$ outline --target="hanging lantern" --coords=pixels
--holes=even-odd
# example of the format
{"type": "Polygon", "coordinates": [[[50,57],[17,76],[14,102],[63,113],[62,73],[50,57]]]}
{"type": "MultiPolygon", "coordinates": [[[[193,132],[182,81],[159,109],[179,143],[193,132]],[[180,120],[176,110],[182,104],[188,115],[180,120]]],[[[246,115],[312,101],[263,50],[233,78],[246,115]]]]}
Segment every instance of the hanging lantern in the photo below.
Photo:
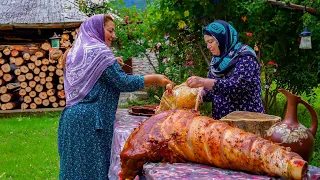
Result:
{"type": "Polygon", "coordinates": [[[61,36],[57,35],[54,31],[54,33],[53,37],[49,38],[51,39],[51,44],[52,48],[59,48],[60,46],[60,42],[61,36]]]}
{"type": "Polygon", "coordinates": [[[311,36],[312,33],[308,31],[308,27],[306,26],[303,32],[301,32],[300,37],[301,35],[301,39],[299,48],[302,49],[312,49],[311,36]]]}

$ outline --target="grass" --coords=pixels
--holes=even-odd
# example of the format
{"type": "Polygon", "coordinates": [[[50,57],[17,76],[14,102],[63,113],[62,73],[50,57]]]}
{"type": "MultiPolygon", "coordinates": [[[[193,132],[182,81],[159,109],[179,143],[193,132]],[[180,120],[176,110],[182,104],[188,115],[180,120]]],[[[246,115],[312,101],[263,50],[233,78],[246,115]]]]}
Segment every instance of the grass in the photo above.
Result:
{"type": "Polygon", "coordinates": [[[59,113],[47,113],[43,116],[30,115],[28,116],[19,116],[8,118],[2,118],[0,122],[0,179],[24,179],[58,179],[59,162],[57,148],[57,132],[59,113]]]}

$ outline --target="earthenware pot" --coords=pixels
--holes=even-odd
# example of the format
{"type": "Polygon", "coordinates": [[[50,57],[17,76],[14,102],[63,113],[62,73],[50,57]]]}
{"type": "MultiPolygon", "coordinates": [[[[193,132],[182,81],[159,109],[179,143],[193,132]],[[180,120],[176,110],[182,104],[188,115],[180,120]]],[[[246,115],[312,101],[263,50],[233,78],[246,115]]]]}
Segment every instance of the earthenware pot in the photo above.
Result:
{"type": "Polygon", "coordinates": [[[305,161],[310,161],[315,147],[315,142],[314,138],[317,130],[318,122],[316,113],[312,107],[299,96],[294,95],[287,91],[283,89],[278,90],[285,95],[287,99],[287,108],[286,113],[284,119],[280,122],[275,124],[267,131],[266,135],[266,139],[270,140],[274,142],[278,143],[283,146],[288,147],[294,152],[298,153],[305,161]],[[311,127],[307,128],[301,124],[299,122],[297,118],[297,108],[299,103],[300,103],[307,107],[311,115],[312,121],[311,127]]]}

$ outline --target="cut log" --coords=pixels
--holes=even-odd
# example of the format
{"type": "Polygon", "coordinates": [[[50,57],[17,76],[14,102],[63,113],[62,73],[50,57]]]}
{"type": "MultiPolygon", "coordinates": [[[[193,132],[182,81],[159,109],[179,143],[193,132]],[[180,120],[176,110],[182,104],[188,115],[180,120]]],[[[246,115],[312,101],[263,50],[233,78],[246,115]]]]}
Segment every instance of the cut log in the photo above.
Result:
{"type": "Polygon", "coordinates": [[[26,66],[24,65],[20,67],[21,71],[21,72],[26,73],[30,72],[29,71],[29,68],[26,66]]]}
{"type": "Polygon", "coordinates": [[[37,108],[37,104],[35,103],[31,103],[30,105],[30,109],[36,109],[37,108]]]}
{"type": "Polygon", "coordinates": [[[14,57],[10,57],[9,60],[10,64],[15,64],[15,62],[16,58],[14,57]]]}
{"type": "Polygon", "coordinates": [[[2,94],[0,97],[0,98],[3,103],[6,103],[14,100],[15,99],[15,95],[12,93],[5,93],[7,94],[2,94]]]}
{"type": "Polygon", "coordinates": [[[35,54],[36,55],[38,59],[44,57],[45,55],[45,51],[39,51],[35,52],[35,54]]]}
{"type": "Polygon", "coordinates": [[[36,91],[31,91],[30,93],[29,91],[29,96],[32,98],[36,97],[37,95],[36,91]]]}
{"type": "Polygon", "coordinates": [[[50,102],[48,99],[43,99],[42,101],[42,105],[46,107],[49,106],[50,102]]]}
{"type": "Polygon", "coordinates": [[[38,67],[42,65],[42,61],[41,60],[37,60],[34,62],[37,67],[38,65],[38,67]]]}
{"type": "Polygon", "coordinates": [[[31,61],[34,62],[38,59],[36,55],[32,55],[30,58],[31,61]]]}
{"type": "Polygon", "coordinates": [[[46,100],[48,96],[46,92],[40,92],[39,95],[40,98],[44,100],[45,98],[46,100]]]}
{"type": "Polygon", "coordinates": [[[51,96],[50,95],[49,100],[51,103],[58,101],[57,100],[56,96],[51,96]]]}
{"type": "Polygon", "coordinates": [[[64,107],[66,105],[66,101],[64,100],[60,100],[59,102],[59,106],[64,107]]]}
{"type": "Polygon", "coordinates": [[[63,64],[58,64],[55,66],[59,69],[63,69],[63,64]]]}
{"type": "Polygon", "coordinates": [[[51,82],[46,82],[46,88],[48,89],[52,89],[53,87],[53,83],[51,82]]]}
{"type": "Polygon", "coordinates": [[[21,103],[21,110],[24,110],[28,108],[30,106],[26,103],[21,103]]]}
{"type": "Polygon", "coordinates": [[[27,64],[29,69],[32,70],[36,67],[34,63],[29,63],[27,64]]]}
{"type": "Polygon", "coordinates": [[[45,78],[46,77],[46,73],[44,72],[40,72],[39,75],[40,78],[45,78]]]}
{"type": "Polygon", "coordinates": [[[11,51],[11,56],[13,57],[17,57],[19,55],[19,51],[14,49],[11,51]]]}
{"type": "Polygon", "coordinates": [[[20,89],[19,92],[20,97],[21,96],[25,96],[27,93],[25,89],[20,89]]]}
{"type": "Polygon", "coordinates": [[[54,72],[49,72],[49,76],[53,77],[55,74],[54,72]]]}
{"type": "Polygon", "coordinates": [[[58,84],[57,87],[58,90],[63,90],[64,88],[63,84],[58,84]]]}
{"type": "Polygon", "coordinates": [[[7,56],[9,56],[11,52],[11,50],[7,47],[3,50],[3,54],[7,56]]]}
{"type": "Polygon", "coordinates": [[[65,92],[66,91],[62,90],[57,92],[57,96],[61,99],[65,99],[65,92]]]}
{"type": "Polygon", "coordinates": [[[19,102],[9,102],[5,104],[7,110],[11,110],[16,108],[19,104],[19,102]]]}
{"type": "Polygon", "coordinates": [[[45,58],[43,58],[42,61],[42,65],[49,65],[49,60],[45,58]]]}
{"type": "Polygon", "coordinates": [[[44,65],[41,66],[41,71],[44,72],[46,72],[48,70],[48,66],[44,65]]]}
{"type": "Polygon", "coordinates": [[[59,107],[59,104],[57,102],[53,102],[55,103],[52,103],[52,107],[55,108],[59,107]]]}
{"type": "Polygon", "coordinates": [[[54,50],[53,48],[50,52],[50,59],[57,61],[62,55],[63,54],[61,50],[59,49],[54,48],[54,50]]]}
{"type": "Polygon", "coordinates": [[[56,69],[56,67],[52,65],[50,65],[49,67],[48,65],[48,69],[50,72],[54,72],[56,69]]]}
{"type": "Polygon", "coordinates": [[[26,53],[23,54],[23,59],[28,61],[29,60],[30,60],[31,55],[30,54],[26,52],[26,53]]]}
{"type": "Polygon", "coordinates": [[[17,78],[19,82],[23,82],[26,81],[26,76],[23,74],[22,74],[17,77],[17,78]]]}
{"type": "Polygon", "coordinates": [[[63,70],[61,69],[56,69],[56,75],[61,76],[63,76],[63,70]]]}
{"type": "Polygon", "coordinates": [[[21,57],[16,57],[15,60],[15,64],[18,66],[20,66],[25,63],[24,62],[25,60],[21,57]]]}
{"type": "Polygon", "coordinates": [[[47,82],[52,82],[53,80],[54,79],[50,76],[46,77],[46,79],[47,82]]]}
{"type": "Polygon", "coordinates": [[[5,84],[7,83],[2,79],[0,79],[0,86],[4,85],[5,84]]]}
{"type": "Polygon", "coordinates": [[[3,72],[0,68],[0,77],[2,77],[4,73],[3,72]]]}
{"type": "Polygon", "coordinates": [[[6,108],[5,104],[1,104],[1,110],[6,110],[6,108]]]}
{"type": "Polygon", "coordinates": [[[18,88],[20,88],[20,83],[18,82],[16,83],[10,83],[6,85],[6,86],[8,90],[12,90],[18,88]]]}
{"type": "Polygon", "coordinates": [[[40,78],[40,84],[44,85],[45,83],[46,85],[46,79],[44,78],[40,78]]]}
{"type": "Polygon", "coordinates": [[[34,74],[38,75],[40,72],[40,68],[37,67],[33,69],[34,74]]]}
{"type": "Polygon", "coordinates": [[[4,63],[1,67],[1,70],[5,73],[7,73],[11,71],[11,68],[9,64],[7,62],[5,65],[4,63]]]}
{"type": "Polygon", "coordinates": [[[2,56],[2,52],[0,52],[0,58],[2,58],[3,54],[2,56]]]}
{"type": "Polygon", "coordinates": [[[57,62],[57,60],[51,59],[49,59],[49,63],[52,64],[56,64],[57,62]]]}
{"type": "Polygon", "coordinates": [[[22,69],[18,68],[14,70],[14,74],[17,75],[17,76],[21,74],[21,70],[22,69]]]}
{"type": "Polygon", "coordinates": [[[15,77],[11,74],[4,74],[3,76],[3,80],[7,82],[11,82],[14,78],[15,77]]]}
{"type": "Polygon", "coordinates": [[[26,79],[31,80],[32,80],[34,76],[33,77],[33,73],[27,73],[26,75],[26,79]]]}
{"type": "Polygon", "coordinates": [[[53,96],[55,94],[56,90],[54,89],[51,89],[47,90],[47,95],[49,96],[53,96]]]}
{"type": "Polygon", "coordinates": [[[252,112],[238,111],[234,111],[221,119],[221,121],[224,121],[229,123],[245,131],[250,132],[257,135],[261,137],[264,137],[264,135],[269,128],[274,124],[281,121],[281,118],[277,116],[259,113],[252,112]]]}
{"type": "Polygon", "coordinates": [[[59,82],[60,84],[64,84],[64,77],[62,76],[59,77],[59,82]]]}
{"type": "Polygon", "coordinates": [[[25,103],[30,104],[32,102],[32,98],[29,96],[24,96],[23,100],[24,100],[25,103]]]}
{"type": "Polygon", "coordinates": [[[42,49],[46,51],[49,51],[51,47],[51,44],[48,42],[44,42],[46,43],[42,43],[41,48],[42,49]]]}
{"type": "Polygon", "coordinates": [[[65,33],[63,35],[62,33],[61,40],[65,41],[70,39],[70,38],[69,34],[65,33]]]}
{"type": "Polygon", "coordinates": [[[39,76],[35,76],[34,79],[34,81],[39,82],[40,81],[40,77],[39,76]]]}
{"type": "Polygon", "coordinates": [[[34,102],[38,105],[42,105],[42,99],[39,97],[35,97],[34,100],[34,102]]]}
{"type": "Polygon", "coordinates": [[[6,63],[8,61],[6,59],[2,58],[0,58],[0,63],[1,65],[6,63]]]}
{"type": "Polygon", "coordinates": [[[22,88],[26,88],[28,85],[28,83],[26,82],[21,82],[20,87],[22,88]]]}
{"type": "Polygon", "coordinates": [[[28,93],[32,91],[32,88],[28,86],[28,87],[25,88],[26,92],[28,93]]]}
{"type": "Polygon", "coordinates": [[[35,88],[35,91],[40,93],[41,92],[43,91],[43,85],[39,84],[37,84],[35,88]]]}
{"type": "Polygon", "coordinates": [[[6,86],[1,86],[0,89],[0,93],[3,94],[7,93],[7,89],[8,90],[6,86]]]}
{"type": "Polygon", "coordinates": [[[32,80],[30,81],[29,81],[28,85],[30,85],[28,86],[32,88],[36,87],[37,84],[36,81],[32,80]]]}

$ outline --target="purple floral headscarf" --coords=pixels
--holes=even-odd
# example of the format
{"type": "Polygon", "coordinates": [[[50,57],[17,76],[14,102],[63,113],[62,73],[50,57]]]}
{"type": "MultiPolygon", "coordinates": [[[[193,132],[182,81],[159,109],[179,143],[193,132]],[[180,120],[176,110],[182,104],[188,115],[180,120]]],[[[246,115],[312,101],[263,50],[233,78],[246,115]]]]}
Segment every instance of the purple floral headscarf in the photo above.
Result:
{"type": "Polygon", "coordinates": [[[96,15],[89,18],[83,22],[77,35],[77,38],[74,45],[70,50],[66,59],[66,68],[64,76],[64,85],[66,96],[66,107],[70,107],[83,99],[87,95],[99,78],[105,69],[116,61],[116,58],[113,54],[109,47],[105,44],[104,37],[104,14],[96,15]]]}

